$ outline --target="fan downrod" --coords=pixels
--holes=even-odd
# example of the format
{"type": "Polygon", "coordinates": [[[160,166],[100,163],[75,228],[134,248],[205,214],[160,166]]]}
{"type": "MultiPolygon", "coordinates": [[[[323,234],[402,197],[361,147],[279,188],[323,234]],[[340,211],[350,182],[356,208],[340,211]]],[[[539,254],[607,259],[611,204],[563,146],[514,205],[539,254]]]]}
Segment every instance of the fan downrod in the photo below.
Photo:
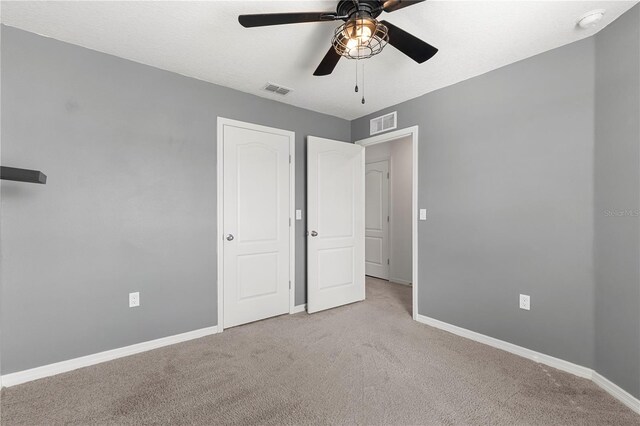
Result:
{"type": "Polygon", "coordinates": [[[337,14],[342,20],[346,21],[358,12],[358,16],[367,15],[375,18],[381,14],[383,10],[382,7],[382,2],[378,0],[359,0],[357,3],[352,0],[340,0],[337,7],[337,14]]]}

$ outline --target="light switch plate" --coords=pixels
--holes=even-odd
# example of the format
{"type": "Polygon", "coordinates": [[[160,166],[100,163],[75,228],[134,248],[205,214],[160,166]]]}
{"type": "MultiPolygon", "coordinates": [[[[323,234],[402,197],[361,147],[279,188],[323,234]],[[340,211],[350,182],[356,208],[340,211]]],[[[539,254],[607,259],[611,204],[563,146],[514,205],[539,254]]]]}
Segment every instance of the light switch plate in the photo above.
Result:
{"type": "Polygon", "coordinates": [[[138,307],[140,304],[140,297],[139,292],[135,292],[133,293],[129,293],[129,307],[138,307]]]}
{"type": "Polygon", "coordinates": [[[419,220],[423,221],[427,220],[427,213],[426,209],[420,209],[419,212],[419,220]]]}
{"type": "Polygon", "coordinates": [[[302,220],[302,211],[299,209],[298,208],[295,212],[296,221],[297,220],[302,220]]]}

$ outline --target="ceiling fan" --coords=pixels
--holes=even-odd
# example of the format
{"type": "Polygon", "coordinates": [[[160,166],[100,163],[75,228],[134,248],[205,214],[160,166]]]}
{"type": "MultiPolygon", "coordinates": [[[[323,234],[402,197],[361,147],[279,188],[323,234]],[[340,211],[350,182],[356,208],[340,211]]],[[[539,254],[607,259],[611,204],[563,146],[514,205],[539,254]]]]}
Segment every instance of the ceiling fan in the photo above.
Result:
{"type": "Polygon", "coordinates": [[[425,0],[339,0],[336,12],[305,12],[240,15],[238,19],[240,24],[245,28],[299,23],[345,21],[335,31],[332,40],[332,45],[314,73],[315,76],[328,75],[332,73],[339,60],[343,56],[350,59],[366,59],[381,52],[387,43],[391,45],[418,63],[423,63],[435,55],[438,49],[384,20],[375,19],[383,12],[390,13],[421,2],[425,0]]]}

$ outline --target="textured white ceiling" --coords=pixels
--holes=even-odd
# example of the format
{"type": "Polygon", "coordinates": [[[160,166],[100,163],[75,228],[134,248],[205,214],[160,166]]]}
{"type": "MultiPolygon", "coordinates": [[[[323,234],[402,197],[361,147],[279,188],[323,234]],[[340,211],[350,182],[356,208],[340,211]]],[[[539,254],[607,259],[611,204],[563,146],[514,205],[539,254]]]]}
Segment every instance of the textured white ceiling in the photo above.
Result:
{"type": "Polygon", "coordinates": [[[67,42],[282,102],[348,119],[352,119],[594,34],[634,5],[636,1],[430,1],[388,14],[383,14],[383,18],[421,38],[440,49],[440,53],[420,66],[388,45],[380,55],[365,61],[366,105],[361,104],[359,94],[354,93],[355,66],[353,61],[342,59],[331,76],[317,77],[311,75],[328,49],[335,22],[299,24],[247,29],[237,23],[238,14],[298,11],[334,11],[337,1],[278,1],[140,2],[134,1],[2,2],[1,23],[67,42]],[[576,26],[576,19],[587,11],[601,8],[607,11],[604,21],[597,27],[585,30],[576,26]],[[261,90],[268,80],[295,90],[283,98],[261,90]]]}

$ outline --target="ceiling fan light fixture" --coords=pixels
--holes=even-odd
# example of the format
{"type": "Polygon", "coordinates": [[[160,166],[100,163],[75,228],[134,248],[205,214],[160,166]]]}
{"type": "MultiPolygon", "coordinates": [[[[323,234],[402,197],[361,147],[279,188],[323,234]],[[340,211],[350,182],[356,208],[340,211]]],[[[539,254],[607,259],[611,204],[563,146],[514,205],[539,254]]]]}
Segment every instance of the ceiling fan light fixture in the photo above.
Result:
{"type": "Polygon", "coordinates": [[[338,54],[349,59],[365,59],[373,56],[381,52],[388,42],[388,28],[376,20],[370,17],[358,17],[350,19],[335,30],[332,40],[332,45],[338,54]]]}
{"type": "Polygon", "coordinates": [[[437,53],[438,49],[402,29],[383,19],[376,20],[383,13],[391,13],[413,5],[420,4],[426,0],[338,0],[335,12],[301,12],[239,15],[238,20],[241,26],[248,28],[314,22],[334,22],[342,20],[346,21],[334,31],[331,45],[313,74],[315,76],[326,76],[331,74],[342,57],[349,59],[365,59],[380,53],[388,43],[405,55],[420,64],[430,59],[437,53]]]}

